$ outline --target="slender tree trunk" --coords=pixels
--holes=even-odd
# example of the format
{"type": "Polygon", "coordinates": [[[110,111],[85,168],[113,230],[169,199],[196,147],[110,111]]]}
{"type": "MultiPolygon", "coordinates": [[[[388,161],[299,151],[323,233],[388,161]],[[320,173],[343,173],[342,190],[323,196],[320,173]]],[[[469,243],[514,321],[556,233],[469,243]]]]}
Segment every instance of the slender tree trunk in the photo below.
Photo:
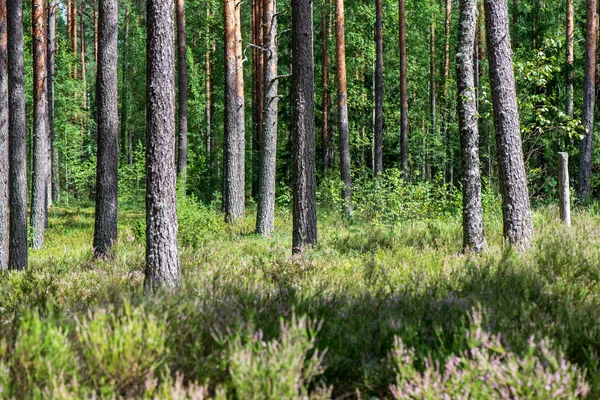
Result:
{"type": "Polygon", "coordinates": [[[73,0],[66,0],[67,10],[67,28],[68,38],[71,43],[72,37],[72,11],[73,9],[72,4],[73,0]]]}
{"type": "Polygon", "coordinates": [[[51,186],[52,202],[60,202],[60,181],[59,158],[58,150],[55,144],[54,114],[55,92],[54,88],[55,68],[56,36],[56,14],[58,7],[58,2],[54,0],[50,3],[48,15],[48,103],[49,107],[48,116],[49,120],[50,142],[51,174],[51,186]]]}
{"type": "Polygon", "coordinates": [[[436,85],[435,78],[436,80],[435,55],[435,18],[434,5],[433,0],[430,0],[431,15],[430,32],[430,93],[430,117],[431,135],[435,138],[437,125],[436,116],[436,85]]]}
{"type": "Polygon", "coordinates": [[[8,82],[9,88],[8,92],[9,104],[9,167],[10,177],[9,181],[10,225],[10,235],[9,264],[11,269],[18,270],[24,270],[28,265],[27,226],[27,161],[25,100],[23,22],[23,0],[7,0],[8,38],[8,82]]]}
{"type": "Polygon", "coordinates": [[[80,47],[81,69],[81,77],[83,85],[82,100],[82,105],[83,109],[87,109],[87,87],[86,64],[86,52],[85,31],[85,27],[83,15],[83,9],[80,18],[80,28],[81,42],[80,47]]]}
{"type": "Polygon", "coordinates": [[[409,177],[408,168],[408,105],[407,82],[407,63],[406,40],[405,6],[405,0],[399,0],[399,16],[400,48],[400,76],[401,98],[401,166],[405,181],[408,181],[409,177]]]}
{"type": "Polygon", "coordinates": [[[479,161],[479,143],[478,120],[474,65],[475,59],[474,55],[476,26],[477,22],[477,0],[460,0],[460,21],[458,37],[458,44],[456,60],[457,80],[457,95],[462,157],[463,187],[463,243],[465,251],[481,252],[485,245],[481,188],[481,181],[479,161]]]}
{"type": "MultiPolygon", "coordinates": [[[[257,48],[253,48],[253,71],[252,75],[253,95],[252,101],[253,105],[252,124],[253,122],[252,161],[252,194],[253,198],[258,199],[259,191],[259,172],[260,166],[263,123],[264,93],[264,66],[263,68],[264,58],[263,51],[257,48]]],[[[252,38],[253,42],[256,46],[263,47],[263,31],[262,26],[263,0],[252,0],[252,38]]]]}
{"type": "MultiPolygon", "coordinates": [[[[71,31],[72,36],[71,39],[73,53],[75,57],[77,57],[78,51],[78,38],[77,25],[78,17],[77,0],[73,0],[72,7],[71,31]]],[[[74,70],[74,79],[78,79],[79,76],[78,71],[77,63],[75,63],[74,70]]]]}
{"type": "Polygon", "coordinates": [[[270,236],[274,228],[276,168],[277,135],[278,119],[278,79],[277,17],[276,0],[264,0],[263,10],[264,18],[263,29],[264,46],[266,50],[264,56],[264,110],[262,138],[260,158],[259,193],[259,199],[256,232],[264,236],[270,236]]]}
{"type": "Polygon", "coordinates": [[[377,175],[381,174],[383,170],[383,0],[376,0],[376,26],[375,30],[376,54],[375,83],[375,123],[374,146],[374,174],[377,175]]]}
{"type": "Polygon", "coordinates": [[[8,269],[9,265],[9,142],[8,77],[8,65],[7,4],[6,0],[0,0],[0,271],[8,269]]]}
{"type": "Polygon", "coordinates": [[[178,223],[176,209],[175,130],[175,75],[174,66],[175,62],[174,49],[174,0],[147,0],[147,107],[146,198],[146,261],[145,286],[147,290],[154,290],[160,287],[174,288],[180,285],[180,266],[177,242],[178,223]]]}
{"type": "Polygon", "coordinates": [[[329,81],[329,41],[331,30],[330,19],[329,2],[324,2],[322,13],[322,51],[321,55],[322,61],[322,85],[323,89],[322,96],[322,118],[321,135],[323,174],[325,176],[330,163],[330,137],[329,132],[330,128],[329,123],[329,116],[331,103],[329,81]]]}
{"type": "Polygon", "coordinates": [[[125,19],[125,31],[123,43],[122,73],[121,116],[120,120],[121,126],[121,151],[130,166],[133,162],[131,153],[130,138],[127,131],[128,100],[128,65],[129,61],[128,56],[129,24],[130,14],[126,12],[125,19]]]}
{"type": "Polygon", "coordinates": [[[533,229],[520,132],[519,117],[516,98],[516,91],[511,51],[509,37],[508,9],[506,2],[491,0],[485,0],[485,11],[490,80],[496,136],[499,173],[502,202],[504,229],[504,236],[508,238],[509,242],[520,249],[527,248],[533,235],[533,229]]]}
{"type": "Polygon", "coordinates": [[[446,184],[447,177],[450,184],[453,184],[453,150],[448,131],[448,120],[452,115],[449,109],[450,105],[450,102],[448,98],[449,84],[450,60],[450,40],[452,21],[452,0],[446,0],[445,9],[445,40],[444,53],[443,76],[442,101],[442,135],[445,146],[445,155],[442,163],[443,175],[443,183],[446,184]]]}
{"type": "Polygon", "coordinates": [[[97,14],[98,0],[94,0],[93,14],[94,30],[94,60],[97,65],[98,61],[98,33],[99,35],[98,28],[99,30],[98,23],[98,16],[97,14]]]}
{"type": "Polygon", "coordinates": [[[179,89],[178,93],[179,117],[179,133],[178,162],[177,171],[185,195],[186,192],[187,172],[188,146],[188,115],[187,106],[188,98],[188,76],[187,69],[186,46],[185,17],[185,7],[184,0],[177,0],[176,3],[178,50],[178,83],[179,89]]]}
{"type": "Polygon", "coordinates": [[[33,129],[33,176],[32,181],[33,187],[31,213],[32,247],[38,249],[44,246],[44,233],[46,220],[47,206],[46,199],[48,175],[48,112],[47,89],[47,69],[46,60],[47,56],[45,6],[47,1],[41,0],[32,0],[33,53],[33,71],[34,77],[33,81],[34,101],[33,117],[34,121],[33,129]]]}
{"type": "Polygon", "coordinates": [[[312,0],[292,0],[292,106],[293,184],[293,252],[297,253],[317,243],[316,182],[314,128],[314,70],[312,4],[312,0]]]}
{"type": "Polygon", "coordinates": [[[101,258],[107,256],[110,249],[117,239],[118,193],[117,179],[118,175],[118,30],[118,0],[99,0],[99,40],[97,78],[96,86],[97,116],[97,163],[96,186],[96,203],[94,241],[94,251],[96,256],[101,258]]]}
{"type": "Polygon", "coordinates": [[[594,129],[595,86],[596,65],[595,63],[596,51],[596,27],[597,19],[596,0],[586,0],[586,33],[584,83],[584,93],[582,119],[582,123],[585,129],[585,135],[581,142],[580,147],[579,184],[579,200],[585,203],[589,202],[591,194],[590,183],[592,164],[592,156],[594,129]]]}
{"type": "Polygon", "coordinates": [[[224,202],[224,208],[227,222],[233,222],[244,215],[245,190],[244,157],[245,146],[243,90],[243,71],[241,67],[241,32],[239,24],[240,20],[239,8],[236,0],[224,0],[225,41],[225,111],[224,164],[224,190],[223,194],[224,202]]]}
{"type": "Polygon", "coordinates": [[[567,44],[566,55],[566,81],[567,99],[566,114],[571,118],[573,118],[574,112],[574,89],[573,85],[574,77],[574,71],[573,67],[574,57],[574,11],[573,0],[567,0],[566,25],[566,40],[567,44]]]}
{"type": "Polygon", "coordinates": [[[335,22],[336,50],[337,81],[338,91],[338,119],[341,179],[344,184],[344,188],[342,192],[343,208],[345,216],[351,218],[353,213],[352,203],[351,174],[349,139],[348,110],[347,99],[346,61],[345,46],[344,0],[335,0],[335,11],[336,15],[335,22]]]}

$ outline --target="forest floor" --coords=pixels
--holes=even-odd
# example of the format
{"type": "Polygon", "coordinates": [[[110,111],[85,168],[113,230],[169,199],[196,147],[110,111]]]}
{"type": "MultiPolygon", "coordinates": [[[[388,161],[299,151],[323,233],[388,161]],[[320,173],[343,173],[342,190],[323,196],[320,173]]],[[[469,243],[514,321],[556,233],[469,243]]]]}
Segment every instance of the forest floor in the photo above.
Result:
{"type": "MultiPolygon", "coordinates": [[[[319,246],[298,257],[291,254],[291,222],[288,213],[278,213],[275,235],[268,240],[253,234],[254,216],[248,216],[231,228],[221,222],[221,215],[206,208],[193,209],[189,204],[182,208],[180,217],[182,290],[150,296],[143,291],[144,261],[144,216],[142,211],[121,211],[119,222],[119,240],[110,259],[100,262],[92,257],[93,209],[52,208],[45,248],[30,254],[30,268],[24,273],[0,273],[0,397],[35,398],[83,398],[95,393],[101,397],[188,398],[226,397],[245,398],[317,398],[401,398],[417,385],[434,386],[435,376],[416,376],[426,368],[432,371],[439,361],[442,375],[449,356],[473,358],[473,348],[483,349],[492,366],[496,352],[501,363],[512,358],[542,360],[528,370],[523,361],[513,374],[517,380],[539,373],[545,385],[572,395],[586,385],[576,381],[583,369],[593,397],[600,397],[600,215],[595,211],[575,211],[571,229],[560,225],[555,207],[535,211],[536,239],[531,249],[521,254],[503,245],[499,217],[485,220],[489,247],[481,256],[463,255],[460,221],[428,221],[400,222],[395,226],[377,227],[364,223],[348,225],[326,214],[319,216],[319,246]],[[479,331],[498,334],[501,342],[489,347],[479,331]],[[413,362],[415,369],[407,369],[401,362],[413,362]]],[[[536,398],[550,398],[540,392],[536,398]]],[[[481,389],[469,388],[471,395],[481,389]]]]}

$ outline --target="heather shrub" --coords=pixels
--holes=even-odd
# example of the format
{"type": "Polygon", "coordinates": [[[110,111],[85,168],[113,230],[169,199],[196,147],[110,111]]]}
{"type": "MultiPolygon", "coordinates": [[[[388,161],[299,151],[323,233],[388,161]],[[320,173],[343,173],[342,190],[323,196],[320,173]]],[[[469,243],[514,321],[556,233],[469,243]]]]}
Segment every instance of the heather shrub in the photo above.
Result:
{"type": "Polygon", "coordinates": [[[552,351],[547,340],[536,342],[530,337],[527,351],[522,356],[513,353],[503,345],[500,335],[496,335],[486,332],[483,328],[481,311],[472,311],[471,316],[471,324],[466,334],[468,349],[459,354],[449,357],[443,365],[429,360],[425,362],[425,371],[419,371],[415,366],[415,351],[407,347],[399,337],[395,339],[393,358],[397,369],[396,384],[391,387],[394,399],[521,399],[573,399],[586,397],[590,389],[585,380],[585,373],[567,361],[561,353],[552,351]]]}
{"type": "Polygon", "coordinates": [[[280,337],[267,342],[263,340],[263,334],[260,330],[252,334],[238,335],[232,340],[229,351],[229,369],[231,380],[231,387],[239,400],[280,399],[311,399],[328,398],[329,392],[322,387],[311,391],[311,385],[323,372],[323,361],[324,353],[315,349],[316,336],[320,328],[317,324],[311,321],[306,316],[298,318],[293,314],[290,322],[280,321],[280,337]]]}

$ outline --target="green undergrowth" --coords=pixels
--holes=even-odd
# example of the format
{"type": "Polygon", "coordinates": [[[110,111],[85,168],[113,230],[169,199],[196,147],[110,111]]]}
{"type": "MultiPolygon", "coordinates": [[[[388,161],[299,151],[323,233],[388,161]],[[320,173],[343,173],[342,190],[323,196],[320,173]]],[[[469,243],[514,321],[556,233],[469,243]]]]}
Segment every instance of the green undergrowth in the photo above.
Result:
{"type": "Polygon", "coordinates": [[[339,220],[335,211],[323,212],[319,219],[319,245],[300,256],[291,254],[291,215],[279,209],[274,236],[266,240],[254,234],[254,210],[234,226],[226,226],[215,209],[186,199],[179,205],[182,287],[178,292],[149,295],[143,292],[144,250],[144,214],[139,211],[123,211],[119,220],[119,238],[111,258],[100,262],[92,257],[93,209],[52,208],[45,249],[31,252],[29,269],[23,273],[0,272],[0,398],[233,398],[237,399],[380,398],[513,398],[567,398],[600,397],[600,215],[595,209],[573,213],[573,227],[566,228],[557,221],[558,209],[551,207],[535,210],[536,239],[529,251],[520,254],[503,244],[499,214],[486,211],[486,228],[489,247],[481,256],[462,255],[460,218],[450,217],[388,220],[376,224],[364,213],[349,225],[339,220]],[[510,388],[522,384],[532,390],[511,393],[510,388]]]}

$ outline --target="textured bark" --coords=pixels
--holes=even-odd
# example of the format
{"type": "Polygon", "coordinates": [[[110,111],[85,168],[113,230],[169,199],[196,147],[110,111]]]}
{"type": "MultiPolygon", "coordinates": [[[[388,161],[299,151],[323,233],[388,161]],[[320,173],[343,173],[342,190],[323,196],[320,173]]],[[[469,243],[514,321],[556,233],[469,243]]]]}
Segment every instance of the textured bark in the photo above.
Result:
{"type": "Polygon", "coordinates": [[[574,111],[574,88],[573,84],[574,78],[574,71],[573,67],[574,57],[574,11],[573,0],[567,0],[566,25],[566,40],[567,44],[566,53],[566,85],[567,97],[566,114],[573,119],[574,111]]]}
{"type": "Polygon", "coordinates": [[[146,257],[145,288],[152,291],[162,286],[171,289],[180,285],[180,265],[177,244],[178,224],[176,210],[175,123],[174,18],[174,0],[147,0],[147,101],[146,204],[146,257]]]}
{"type": "Polygon", "coordinates": [[[47,58],[45,8],[46,0],[32,0],[33,54],[33,97],[34,101],[33,118],[33,157],[32,196],[31,215],[32,247],[38,249],[44,246],[44,234],[46,221],[47,205],[46,198],[48,178],[48,126],[47,73],[46,56],[47,58]]]}
{"type": "Polygon", "coordinates": [[[55,93],[54,89],[55,67],[56,39],[56,14],[58,10],[58,1],[51,1],[48,13],[48,113],[50,142],[51,176],[51,193],[53,202],[60,202],[60,184],[59,155],[58,150],[54,143],[55,136],[54,123],[54,111],[55,93]]]}
{"type": "Polygon", "coordinates": [[[375,124],[374,147],[374,174],[377,175],[381,174],[383,169],[383,4],[383,0],[376,0],[376,25],[375,29],[376,55],[375,82],[375,124]]]}
{"type": "Polygon", "coordinates": [[[7,5],[6,0],[0,0],[0,271],[8,269],[9,263],[9,155],[9,141],[8,78],[8,51],[7,20],[7,5]]]}
{"type": "MultiPolygon", "coordinates": [[[[258,199],[259,191],[259,175],[260,165],[263,122],[264,96],[264,58],[263,51],[257,48],[253,48],[253,60],[252,83],[253,88],[252,107],[253,112],[252,117],[253,129],[252,152],[252,194],[253,198],[258,199]]],[[[256,46],[263,47],[263,0],[252,0],[252,41],[256,46]]]]}
{"type": "Polygon", "coordinates": [[[292,128],[293,166],[293,252],[297,253],[317,243],[316,186],[314,125],[314,73],[312,0],[292,0],[291,4],[292,8],[292,128]]]}
{"type": "Polygon", "coordinates": [[[481,252],[485,246],[485,236],[484,231],[479,158],[479,140],[477,102],[475,83],[474,58],[475,38],[477,19],[477,0],[460,0],[460,22],[458,36],[458,45],[456,59],[457,81],[457,97],[459,126],[461,141],[463,182],[463,245],[466,252],[481,252]]]}
{"type": "Polygon", "coordinates": [[[346,61],[345,40],[344,0],[335,0],[335,14],[336,62],[338,97],[338,125],[341,179],[344,185],[342,192],[343,212],[346,217],[352,217],[353,212],[352,203],[350,147],[349,146],[349,133],[347,95],[346,61]]]}
{"type": "Polygon", "coordinates": [[[245,204],[245,179],[244,162],[245,140],[244,117],[243,80],[243,70],[241,66],[241,36],[239,22],[239,8],[236,0],[224,0],[225,49],[225,132],[224,143],[223,204],[227,222],[233,222],[243,216],[245,204]]]}
{"type": "Polygon", "coordinates": [[[98,0],[94,0],[93,12],[94,32],[94,60],[97,65],[98,59],[98,28],[99,30],[98,23],[98,14],[97,10],[98,4],[98,0]]]}
{"type": "Polygon", "coordinates": [[[328,2],[323,5],[322,16],[322,51],[321,55],[322,61],[322,115],[321,138],[321,143],[322,147],[321,152],[323,168],[323,175],[326,175],[327,170],[331,162],[332,154],[331,156],[330,145],[331,140],[329,118],[331,104],[329,78],[329,64],[330,60],[329,53],[329,40],[331,32],[331,14],[329,11],[329,4],[328,2]]]}
{"type": "Polygon", "coordinates": [[[184,193],[186,192],[187,172],[188,148],[188,80],[186,52],[185,12],[185,7],[184,0],[176,0],[176,4],[178,49],[178,87],[179,125],[178,160],[177,171],[184,193]]]}
{"type": "Polygon", "coordinates": [[[81,73],[81,77],[83,86],[82,95],[82,105],[83,109],[87,109],[88,105],[87,104],[87,90],[86,53],[85,30],[85,25],[84,23],[83,12],[80,16],[80,30],[81,40],[80,51],[81,73]]]}
{"type": "Polygon", "coordinates": [[[117,181],[118,171],[118,20],[118,0],[99,0],[99,40],[97,78],[96,87],[97,117],[97,162],[96,185],[96,203],[94,241],[94,252],[97,257],[105,257],[117,239],[118,191],[117,181]]]}
{"type": "Polygon", "coordinates": [[[585,135],[581,142],[580,147],[579,182],[579,200],[585,203],[589,202],[591,193],[590,185],[590,181],[592,166],[592,154],[594,130],[595,85],[596,63],[595,64],[596,50],[596,23],[597,17],[596,0],[586,0],[586,36],[585,55],[584,78],[584,92],[582,118],[582,123],[585,129],[585,135]]]}
{"type": "Polygon", "coordinates": [[[120,120],[121,128],[121,152],[130,166],[133,162],[133,158],[131,152],[131,146],[129,145],[131,141],[127,129],[128,101],[128,66],[129,60],[128,55],[129,45],[128,41],[129,33],[130,14],[126,12],[125,19],[125,32],[123,44],[122,71],[121,116],[120,120]]]}
{"type": "Polygon", "coordinates": [[[509,242],[520,249],[527,248],[533,235],[533,229],[520,132],[519,117],[516,98],[516,91],[509,35],[508,11],[506,2],[491,0],[485,0],[485,12],[490,81],[492,97],[494,123],[496,134],[496,142],[504,227],[504,236],[508,238],[509,242]]]}
{"type": "Polygon", "coordinates": [[[23,5],[23,0],[7,0],[8,32],[9,88],[8,92],[9,100],[9,130],[10,186],[9,191],[10,213],[10,238],[9,261],[10,268],[16,270],[24,270],[28,265],[27,226],[27,164],[25,94],[24,69],[23,17],[22,13],[23,5]]]}
{"type": "Polygon", "coordinates": [[[558,179],[559,187],[559,199],[560,215],[561,219],[567,226],[571,226],[570,199],[570,185],[568,165],[568,153],[564,152],[558,153],[559,159],[558,168],[559,166],[559,175],[558,179]]]}
{"type": "Polygon", "coordinates": [[[448,130],[448,119],[451,117],[452,113],[449,109],[450,103],[448,98],[450,63],[450,40],[452,20],[452,0],[446,0],[445,5],[445,40],[444,53],[443,76],[442,105],[442,135],[445,148],[445,155],[442,161],[443,177],[443,182],[445,185],[447,176],[451,185],[453,182],[453,150],[452,146],[449,146],[450,140],[448,130]]]}
{"type": "Polygon", "coordinates": [[[408,172],[408,105],[407,82],[407,64],[406,41],[405,5],[405,0],[399,0],[399,15],[400,49],[400,77],[401,99],[401,166],[405,181],[408,181],[409,177],[408,172]]]}
{"type": "Polygon", "coordinates": [[[264,109],[261,150],[260,157],[260,165],[257,224],[256,229],[257,233],[269,237],[274,228],[276,169],[277,134],[278,120],[278,89],[277,68],[278,64],[276,0],[264,0],[263,8],[264,46],[266,50],[264,56],[264,109]]]}

